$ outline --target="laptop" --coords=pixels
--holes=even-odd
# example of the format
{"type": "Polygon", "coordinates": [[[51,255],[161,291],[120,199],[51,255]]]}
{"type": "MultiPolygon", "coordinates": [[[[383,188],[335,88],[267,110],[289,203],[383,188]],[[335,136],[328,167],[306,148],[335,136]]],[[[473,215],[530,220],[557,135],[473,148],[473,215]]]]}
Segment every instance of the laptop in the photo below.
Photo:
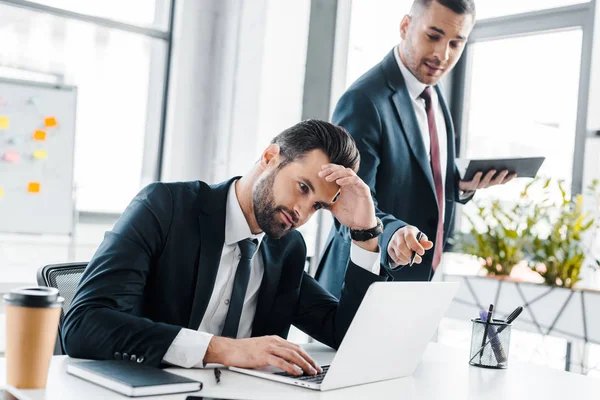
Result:
{"type": "Polygon", "coordinates": [[[274,367],[255,369],[247,369],[235,367],[228,367],[233,371],[311,389],[323,391],[409,376],[413,373],[420,361],[428,344],[456,293],[459,285],[457,282],[376,282],[370,286],[337,352],[330,354],[331,361],[322,367],[324,373],[314,376],[307,375],[293,376],[274,367]]]}

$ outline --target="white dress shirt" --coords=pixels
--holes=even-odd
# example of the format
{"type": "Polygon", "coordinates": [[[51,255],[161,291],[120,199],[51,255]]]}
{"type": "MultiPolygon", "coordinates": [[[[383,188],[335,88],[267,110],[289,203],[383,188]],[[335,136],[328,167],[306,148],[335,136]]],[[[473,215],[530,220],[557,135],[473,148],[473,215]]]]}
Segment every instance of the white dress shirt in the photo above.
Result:
{"type": "MultiPolygon", "coordinates": [[[[425,100],[420,97],[427,85],[419,81],[404,64],[400,58],[398,45],[394,52],[397,63],[402,74],[412,101],[417,120],[428,157],[428,161],[431,162],[430,149],[430,140],[429,127],[425,104],[425,100]]],[[[445,194],[445,180],[447,172],[447,133],[444,115],[439,100],[437,92],[433,87],[431,93],[437,131],[440,153],[440,164],[442,176],[442,184],[445,194]]],[[[442,218],[446,215],[444,206],[442,218]]]]}
{"type": "MultiPolygon", "coordinates": [[[[252,333],[252,326],[264,270],[262,256],[259,249],[265,233],[252,234],[236,196],[235,183],[232,183],[228,193],[226,211],[225,241],[213,290],[205,313],[197,331],[185,328],[181,329],[163,357],[163,362],[187,368],[195,367],[200,368],[204,367],[203,360],[209,343],[213,335],[221,335],[228,310],[238,263],[241,254],[237,242],[249,238],[258,240],[257,250],[251,261],[251,272],[240,319],[237,338],[250,338],[252,333]]],[[[370,252],[363,249],[353,243],[351,247],[351,259],[357,265],[376,274],[380,274],[379,252],[370,252]]]]}

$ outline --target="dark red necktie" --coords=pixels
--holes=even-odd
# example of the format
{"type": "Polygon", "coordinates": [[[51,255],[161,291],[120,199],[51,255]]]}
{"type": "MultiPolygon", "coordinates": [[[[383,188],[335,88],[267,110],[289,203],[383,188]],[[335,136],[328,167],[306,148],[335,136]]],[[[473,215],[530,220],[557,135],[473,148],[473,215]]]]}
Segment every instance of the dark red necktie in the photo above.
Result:
{"type": "Polygon", "coordinates": [[[439,216],[434,248],[433,262],[432,265],[434,272],[440,262],[443,250],[443,243],[444,223],[443,219],[444,203],[444,196],[441,165],[440,149],[437,130],[431,96],[431,87],[427,86],[420,97],[425,100],[425,106],[428,122],[430,138],[430,159],[432,172],[438,206],[439,216]]]}

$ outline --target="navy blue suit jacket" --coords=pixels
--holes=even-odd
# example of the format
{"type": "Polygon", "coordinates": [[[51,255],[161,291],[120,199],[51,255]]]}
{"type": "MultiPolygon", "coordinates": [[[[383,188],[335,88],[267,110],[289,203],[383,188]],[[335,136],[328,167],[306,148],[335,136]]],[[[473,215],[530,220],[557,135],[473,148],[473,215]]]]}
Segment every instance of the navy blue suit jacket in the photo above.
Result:
{"type": "MultiPolygon", "coordinates": [[[[384,224],[384,232],[380,237],[382,263],[388,266],[387,247],[390,239],[397,230],[408,224],[416,226],[427,235],[430,240],[435,241],[439,214],[430,164],[410,96],[393,53],[394,49],[377,65],[360,77],[342,96],[334,111],[332,122],[345,128],[355,139],[361,155],[361,161],[358,174],[369,186],[377,208],[377,214],[384,224]]],[[[334,226],[329,234],[316,277],[333,295],[340,295],[348,258],[350,242],[349,230],[334,220],[334,226]]],[[[447,157],[445,189],[445,200],[444,243],[435,243],[435,246],[444,246],[453,223],[455,203],[458,199],[458,182],[455,164],[455,135],[451,117],[440,88],[435,86],[444,113],[447,131],[447,157]]],[[[391,271],[395,280],[424,281],[431,279],[433,250],[425,253],[422,264],[391,271]]]]}
{"type": "MultiPolygon", "coordinates": [[[[63,323],[63,346],[71,357],[98,359],[121,358],[123,354],[135,355],[149,365],[160,366],[163,356],[183,326],[197,331],[207,307],[214,285],[225,237],[226,199],[232,180],[212,187],[200,181],[179,183],[154,183],[142,190],[132,201],[112,230],[107,232],[102,243],[87,267],[63,323]]],[[[252,331],[253,336],[278,335],[285,338],[292,324],[327,345],[338,348],[369,285],[373,282],[388,280],[383,268],[380,277],[352,264],[348,268],[346,283],[340,302],[304,272],[306,248],[300,233],[292,231],[279,240],[265,237],[260,247],[264,263],[264,271],[252,331]]]]}

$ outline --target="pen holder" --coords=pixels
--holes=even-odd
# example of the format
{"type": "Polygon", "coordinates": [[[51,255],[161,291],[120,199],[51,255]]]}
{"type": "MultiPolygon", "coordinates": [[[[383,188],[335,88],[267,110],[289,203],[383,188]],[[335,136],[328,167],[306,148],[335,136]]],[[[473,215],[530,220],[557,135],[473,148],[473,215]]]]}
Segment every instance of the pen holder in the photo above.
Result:
{"type": "Polygon", "coordinates": [[[502,320],[494,320],[489,323],[486,331],[486,323],[479,318],[472,318],[472,332],[469,362],[472,365],[485,368],[504,369],[508,367],[508,358],[510,343],[511,325],[502,320]]]}

